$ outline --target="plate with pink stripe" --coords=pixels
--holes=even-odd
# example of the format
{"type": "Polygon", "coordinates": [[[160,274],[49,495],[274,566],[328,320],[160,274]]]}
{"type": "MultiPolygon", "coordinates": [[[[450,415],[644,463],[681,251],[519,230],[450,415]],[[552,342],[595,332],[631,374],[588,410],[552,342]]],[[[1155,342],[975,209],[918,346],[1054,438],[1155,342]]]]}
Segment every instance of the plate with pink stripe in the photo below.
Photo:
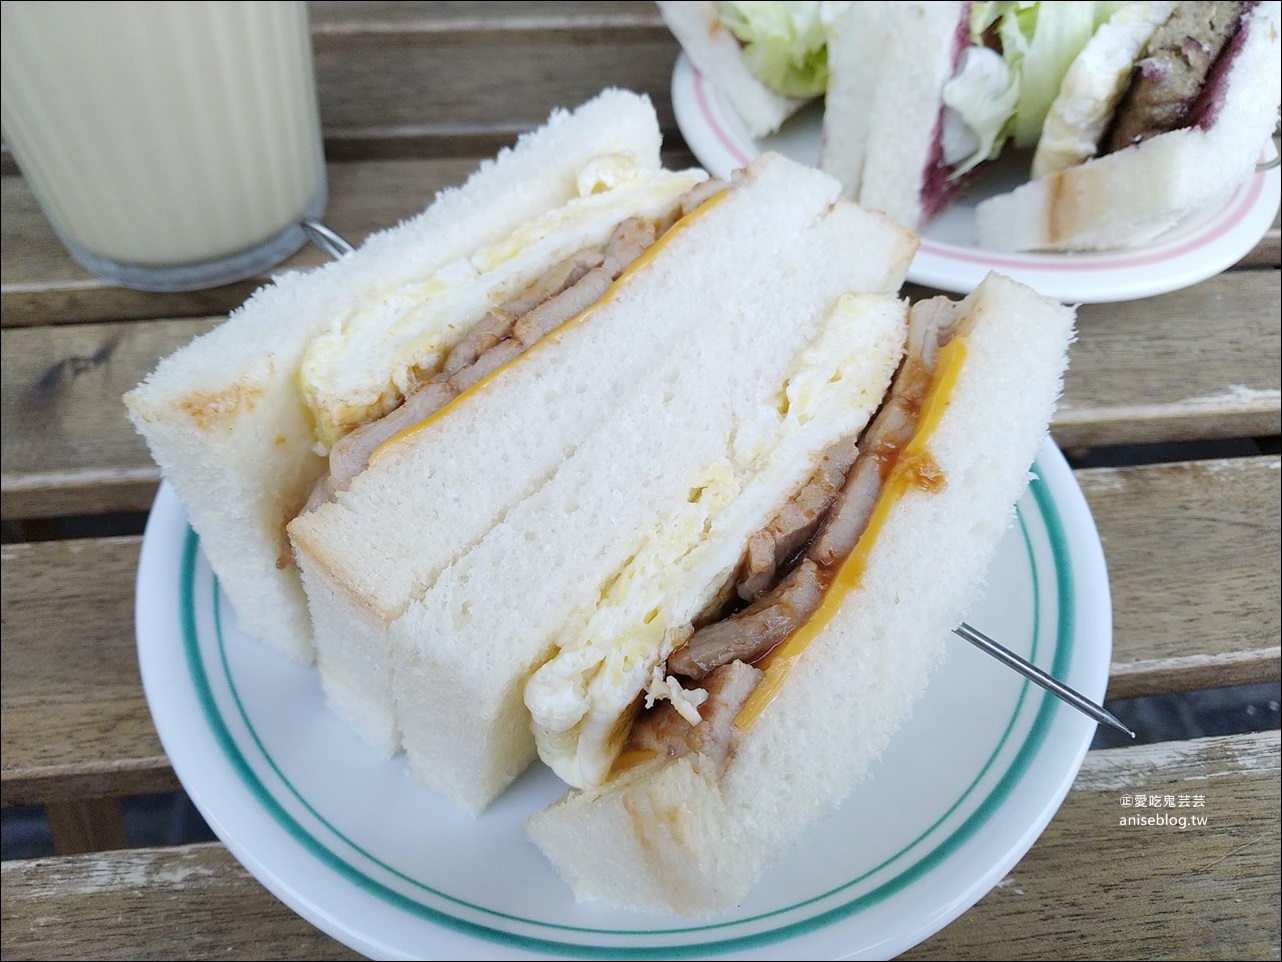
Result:
{"type": "MultiPolygon", "coordinates": [[[[1260,171],[1221,200],[1184,218],[1174,229],[1147,245],[1114,251],[1069,253],[1012,253],[978,248],[976,240],[973,209],[984,198],[1013,189],[1023,181],[1026,166],[1017,159],[996,161],[963,199],[921,230],[921,246],[907,274],[910,281],[951,292],[969,293],[990,270],[997,270],[1061,301],[1083,303],[1120,302],[1187,288],[1232,266],[1251,251],[1274,222],[1282,195],[1282,170],[1260,171]]],[[[769,149],[815,167],[819,163],[823,102],[812,102],[787,121],[778,132],[762,139],[751,138],[722,94],[681,55],[672,74],[672,99],[678,125],[692,152],[711,173],[722,177],[769,149]]]]}

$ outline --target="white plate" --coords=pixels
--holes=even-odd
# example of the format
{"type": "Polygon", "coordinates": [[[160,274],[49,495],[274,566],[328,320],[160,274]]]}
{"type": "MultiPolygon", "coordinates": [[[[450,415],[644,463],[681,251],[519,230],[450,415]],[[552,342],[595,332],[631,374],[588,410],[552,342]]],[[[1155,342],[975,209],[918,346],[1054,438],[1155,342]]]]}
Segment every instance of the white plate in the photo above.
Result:
{"type": "MultiPolygon", "coordinates": [[[[186,789],[221,840],[268,889],[312,923],[362,953],[381,958],[507,958],[888,957],[941,929],[986,893],[1031,846],[1066,794],[1092,738],[1095,725],[956,638],[913,716],[886,751],[873,780],[861,784],[835,816],[815,825],[797,851],[770,871],[737,911],[703,922],[634,914],[576,900],[522,833],[522,819],[562,794],[556,778],[538,766],[476,820],[433,795],[408,775],[403,760],[379,760],[325,708],[316,670],[289,663],[240,631],[172,488],[162,485],[146,529],[138,574],[137,635],[144,688],[165,750],[186,789]]],[[[1059,451],[1048,440],[1033,468],[1037,474],[989,574],[990,594],[967,619],[1094,699],[1104,696],[1111,650],[1111,608],[1102,550],[1084,498],[1059,451]]]]}
{"type": "MultiPolygon", "coordinates": [[[[1227,198],[1184,220],[1171,231],[1149,245],[1112,252],[1068,253],[1011,253],[979,249],[976,240],[973,209],[983,199],[1015,188],[1025,179],[1026,158],[995,162],[966,195],[922,231],[921,245],[907,275],[911,281],[950,292],[969,293],[990,270],[998,270],[1059,301],[1078,303],[1116,302],[1156,295],[1191,286],[1233,265],[1254,247],[1271,225],[1282,197],[1282,169],[1259,172],[1227,198]]],[[[693,153],[710,172],[724,178],[768,148],[811,166],[818,166],[822,120],[822,102],[814,101],[785,123],[778,133],[757,141],[748,135],[737,115],[720,94],[681,54],[672,75],[672,98],[678,126],[693,153]]]]}

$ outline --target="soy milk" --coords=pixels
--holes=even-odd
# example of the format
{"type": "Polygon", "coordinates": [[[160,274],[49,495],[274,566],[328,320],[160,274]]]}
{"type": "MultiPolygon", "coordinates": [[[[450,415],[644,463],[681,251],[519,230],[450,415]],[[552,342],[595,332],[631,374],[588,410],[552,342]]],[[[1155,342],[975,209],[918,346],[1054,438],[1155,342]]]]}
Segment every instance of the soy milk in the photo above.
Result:
{"type": "MultiPolygon", "coordinates": [[[[130,265],[163,279],[172,265],[222,264],[221,272],[246,276],[290,254],[304,242],[296,224],[303,216],[319,216],[325,201],[325,175],[307,12],[302,2],[4,2],[0,37],[3,134],[40,204],[68,249],[92,270],[129,282],[130,265]]],[[[205,270],[203,286],[228,281],[205,270]]]]}

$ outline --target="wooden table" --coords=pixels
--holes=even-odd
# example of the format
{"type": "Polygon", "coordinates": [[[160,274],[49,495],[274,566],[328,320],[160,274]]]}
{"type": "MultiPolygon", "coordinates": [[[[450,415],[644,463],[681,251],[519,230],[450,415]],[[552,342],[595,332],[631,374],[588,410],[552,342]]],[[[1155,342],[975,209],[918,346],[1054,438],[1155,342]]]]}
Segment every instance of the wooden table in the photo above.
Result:
{"type": "MultiPolygon", "coordinates": [[[[177,788],[143,700],[134,648],[133,593],[142,517],[150,505],[159,475],[126,419],[119,398],[165,354],[211,326],[255,286],[253,282],[196,294],[152,295],[111,288],[82,271],[62,252],[7,156],[3,188],[3,805],[44,805],[59,855],[3,864],[3,946],[5,958],[345,958],[353,955],[276,902],[218,843],[126,850],[118,800],[177,788]]],[[[1121,698],[1271,681],[1279,678],[1279,234],[1277,224],[1236,268],[1181,292],[1127,304],[1084,307],[1054,438],[1078,462],[1111,450],[1111,466],[1075,470],[1099,525],[1109,563],[1117,626],[1109,696],[1121,698]]],[[[1279,949],[1279,739],[1277,730],[1092,751],[1062,809],[1025,859],[972,910],[908,954],[914,958],[1278,958],[1279,949]],[[1206,829],[1182,833],[1118,828],[1121,795],[1158,784],[1163,792],[1205,796],[1206,829]]],[[[416,210],[554,107],[582,102],[607,83],[649,92],[660,111],[671,163],[693,163],[674,126],[668,88],[677,47],[648,3],[325,3],[314,4],[313,28],[330,167],[332,225],[353,241],[416,210]]],[[[309,250],[295,264],[319,261],[309,250]]]]}

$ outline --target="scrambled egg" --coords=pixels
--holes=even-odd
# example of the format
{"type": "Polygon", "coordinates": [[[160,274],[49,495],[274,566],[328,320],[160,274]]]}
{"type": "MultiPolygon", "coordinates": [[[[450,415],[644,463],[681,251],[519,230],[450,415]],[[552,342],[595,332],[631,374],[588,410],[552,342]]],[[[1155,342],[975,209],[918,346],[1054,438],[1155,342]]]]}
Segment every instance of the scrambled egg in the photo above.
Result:
{"type": "Polygon", "coordinates": [[[845,295],[834,308],[823,333],[796,357],[791,374],[757,417],[737,430],[728,453],[702,470],[687,501],[662,522],[604,590],[595,610],[577,613],[559,635],[559,651],[533,675],[524,691],[541,757],[569,784],[584,788],[604,782],[628,735],[637,698],[669,699],[688,722],[697,723],[699,706],[707,695],[702,690],[686,691],[662,669],[669,654],[689,637],[691,623],[738,567],[748,536],[766,524],[780,504],[781,493],[799,490],[828,446],[861,429],[881,399],[902,351],[899,341],[870,346],[862,328],[864,311],[872,307],[903,311],[890,295],[845,295]]]}
{"type": "Polygon", "coordinates": [[[703,171],[640,171],[629,156],[611,155],[595,159],[577,177],[578,196],[527,223],[499,241],[439,269],[432,276],[391,289],[357,311],[338,320],[312,340],[305,351],[298,376],[300,394],[314,417],[319,448],[323,451],[355,427],[384,415],[441,366],[449,350],[491,309],[521,294],[553,265],[582,249],[604,246],[616,224],[629,217],[658,218],[671,209],[678,197],[707,177],[703,171]]]}
{"type": "Polygon", "coordinates": [[[1126,5],[1098,30],[1070,67],[1061,84],[1060,90],[1048,113],[1033,161],[1031,175],[1037,178],[1083,163],[1096,155],[1098,145],[1130,84],[1133,65],[1155,30],[1168,18],[1177,4],[1173,2],[1139,2],[1126,5]]]}

